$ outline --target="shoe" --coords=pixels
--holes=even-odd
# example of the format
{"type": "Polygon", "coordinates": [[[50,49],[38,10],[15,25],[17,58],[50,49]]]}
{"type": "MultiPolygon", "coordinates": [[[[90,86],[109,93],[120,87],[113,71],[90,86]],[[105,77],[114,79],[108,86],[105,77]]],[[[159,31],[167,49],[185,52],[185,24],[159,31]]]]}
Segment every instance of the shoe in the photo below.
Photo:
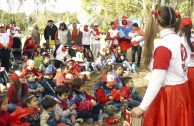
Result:
{"type": "Polygon", "coordinates": [[[91,124],[94,122],[92,118],[86,118],[88,119],[84,119],[84,122],[91,124]]]}
{"type": "Polygon", "coordinates": [[[78,123],[83,123],[84,120],[81,118],[79,118],[75,121],[78,123]]]}
{"type": "Polygon", "coordinates": [[[103,113],[103,119],[105,119],[109,117],[110,116],[106,113],[103,113]]]}
{"type": "Polygon", "coordinates": [[[79,125],[81,124],[77,123],[73,126],[81,126],[79,125]]]}

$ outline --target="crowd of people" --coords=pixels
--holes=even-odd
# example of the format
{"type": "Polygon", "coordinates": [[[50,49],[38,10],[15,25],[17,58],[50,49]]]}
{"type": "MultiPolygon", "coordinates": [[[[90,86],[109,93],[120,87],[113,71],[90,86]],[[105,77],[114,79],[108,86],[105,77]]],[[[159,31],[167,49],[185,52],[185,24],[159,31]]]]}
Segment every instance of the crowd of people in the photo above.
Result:
{"type": "Polygon", "coordinates": [[[0,75],[0,85],[1,89],[0,102],[0,124],[3,126],[15,125],[22,126],[64,126],[68,125],[73,126],[79,126],[83,121],[91,124],[95,121],[101,121],[106,118],[113,117],[117,119],[121,119],[125,109],[131,109],[131,117],[139,117],[144,114],[143,126],[193,126],[193,119],[194,101],[192,101],[194,85],[194,76],[193,72],[194,62],[193,56],[194,44],[193,37],[191,31],[193,26],[190,18],[186,17],[181,19],[180,14],[175,12],[172,8],[164,6],[151,12],[148,18],[145,35],[136,22],[129,26],[126,15],[122,17],[122,26],[116,27],[115,22],[110,23],[111,28],[107,31],[105,41],[104,47],[101,47],[101,43],[102,36],[96,22],[91,30],[88,25],[84,25],[83,31],[78,28],[76,23],[72,23],[72,29],[68,29],[65,23],[60,23],[59,28],[54,25],[52,20],[48,20],[48,23],[44,30],[45,43],[41,47],[40,42],[40,36],[37,23],[35,24],[30,38],[25,42],[23,50],[25,58],[23,61],[22,70],[15,70],[9,78],[9,58],[13,43],[13,33],[6,29],[4,25],[0,25],[0,64],[1,68],[0,75]],[[133,81],[129,73],[136,73],[136,64],[138,68],[141,64],[141,54],[144,41],[145,39],[144,56],[145,59],[143,63],[151,72],[151,79],[144,97],[145,98],[141,98],[136,91],[133,81]],[[90,79],[90,73],[95,72],[99,75],[93,85],[94,95],[89,94],[85,89],[85,82],[90,79]],[[132,51],[132,61],[128,61],[127,52],[131,47],[132,51]],[[158,32],[160,39],[156,41],[156,36],[158,32]],[[135,62],[136,52],[138,56],[137,64],[135,62]],[[181,28],[179,31],[179,18],[181,21],[181,28]],[[42,60],[37,63],[37,58],[42,60]],[[124,72],[127,76],[123,76],[124,72]]]}

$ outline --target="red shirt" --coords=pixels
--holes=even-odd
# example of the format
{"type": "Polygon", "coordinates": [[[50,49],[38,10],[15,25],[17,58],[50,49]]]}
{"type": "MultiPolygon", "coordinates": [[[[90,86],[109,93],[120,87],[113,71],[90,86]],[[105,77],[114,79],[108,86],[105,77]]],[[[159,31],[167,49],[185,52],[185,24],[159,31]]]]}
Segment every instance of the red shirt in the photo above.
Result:
{"type": "Polygon", "coordinates": [[[2,112],[0,115],[0,125],[3,126],[13,126],[13,124],[12,120],[11,120],[8,112],[2,112]]]}

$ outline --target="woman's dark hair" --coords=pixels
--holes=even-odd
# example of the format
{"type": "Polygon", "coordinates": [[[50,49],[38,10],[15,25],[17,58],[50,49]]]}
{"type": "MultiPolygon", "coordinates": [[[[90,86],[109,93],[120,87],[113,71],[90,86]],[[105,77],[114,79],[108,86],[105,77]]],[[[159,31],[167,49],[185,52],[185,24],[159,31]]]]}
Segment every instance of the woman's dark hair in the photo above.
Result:
{"type": "Polygon", "coordinates": [[[56,102],[52,97],[46,96],[42,101],[42,107],[46,110],[50,109],[48,108],[53,108],[56,104],[56,102]]]}
{"type": "Polygon", "coordinates": [[[88,50],[86,53],[86,58],[88,62],[94,62],[94,59],[93,54],[91,50],[88,50]],[[89,54],[91,53],[91,58],[89,54]]]}
{"type": "Polygon", "coordinates": [[[8,99],[8,96],[4,94],[0,94],[0,108],[3,103],[5,99],[8,99]]]}
{"type": "MultiPolygon", "coordinates": [[[[157,20],[160,25],[165,28],[174,28],[178,31],[180,24],[178,20],[176,20],[176,16],[175,12],[172,8],[165,6],[161,6],[156,12],[158,13],[153,13],[153,11],[149,13],[145,30],[145,42],[144,47],[145,47],[143,55],[144,59],[144,63],[143,63],[147,69],[148,64],[149,64],[153,53],[154,45],[154,40],[157,34],[155,21],[157,20]]],[[[180,16],[179,17],[180,19],[180,16]]]]}
{"type": "Polygon", "coordinates": [[[65,30],[67,30],[67,27],[65,23],[63,21],[61,24],[60,22],[59,28],[60,30],[63,30],[63,29],[61,29],[60,25],[61,26],[64,26],[64,29],[65,30]]]}
{"type": "Polygon", "coordinates": [[[187,42],[187,43],[189,46],[192,52],[194,52],[194,48],[191,42],[191,29],[189,25],[187,25],[186,24],[185,29],[184,33],[185,31],[185,35],[187,42]]]}
{"type": "Polygon", "coordinates": [[[132,77],[124,77],[123,79],[122,77],[122,82],[123,86],[125,86],[127,82],[128,83],[131,79],[132,81],[132,77]]]}
{"type": "Polygon", "coordinates": [[[23,98],[26,92],[25,89],[25,85],[20,83],[19,78],[17,80],[13,82],[13,90],[14,88],[13,95],[13,101],[11,102],[16,103],[18,102],[18,95],[20,87],[21,89],[21,97],[23,98]]]}
{"type": "Polygon", "coordinates": [[[123,69],[123,65],[121,64],[115,64],[114,67],[115,72],[119,67],[122,67],[123,69]]]}
{"type": "Polygon", "coordinates": [[[72,84],[72,88],[75,89],[81,89],[79,88],[85,84],[84,80],[79,78],[75,78],[74,80],[73,78],[72,84]]]}
{"type": "Polygon", "coordinates": [[[58,94],[60,96],[64,94],[65,93],[69,93],[69,89],[65,86],[63,85],[59,85],[61,86],[57,86],[55,89],[55,93],[58,97],[58,94]]]}
{"type": "Polygon", "coordinates": [[[27,104],[30,103],[31,103],[32,99],[36,96],[32,94],[27,94],[27,95],[23,97],[22,103],[22,107],[27,107],[27,104]]]}
{"type": "Polygon", "coordinates": [[[137,27],[139,26],[137,25],[139,24],[135,23],[133,24],[132,25],[132,26],[137,27]]]}

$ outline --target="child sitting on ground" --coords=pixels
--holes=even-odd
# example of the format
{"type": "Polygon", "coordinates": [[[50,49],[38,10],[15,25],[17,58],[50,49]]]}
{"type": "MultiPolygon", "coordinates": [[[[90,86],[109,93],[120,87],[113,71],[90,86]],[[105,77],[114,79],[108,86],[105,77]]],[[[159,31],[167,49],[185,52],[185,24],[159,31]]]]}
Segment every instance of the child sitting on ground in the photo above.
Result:
{"type": "Polygon", "coordinates": [[[106,64],[102,61],[104,61],[102,54],[98,53],[97,56],[97,58],[95,64],[98,71],[100,71],[104,68],[102,67],[106,67],[106,64]]]}
{"type": "Polygon", "coordinates": [[[39,126],[40,124],[40,113],[41,113],[39,109],[38,108],[38,103],[36,97],[32,94],[27,94],[23,99],[22,107],[24,108],[17,108],[16,111],[15,111],[10,115],[12,120],[14,120],[12,121],[18,125],[22,126],[22,125],[39,126]]]}
{"type": "Polygon", "coordinates": [[[14,111],[15,111],[15,109],[22,106],[22,101],[24,96],[28,94],[28,86],[25,82],[24,76],[26,76],[19,71],[16,71],[12,74],[11,78],[13,82],[8,89],[8,95],[9,99],[8,112],[11,113],[14,111]]]}
{"type": "Polygon", "coordinates": [[[55,111],[60,117],[59,123],[60,121],[60,123],[64,123],[71,126],[79,126],[79,123],[76,122],[76,110],[75,112],[76,105],[75,103],[70,106],[69,100],[67,99],[69,94],[69,90],[70,91],[66,86],[60,85],[55,88],[56,97],[53,99],[55,99],[57,104],[56,103],[56,107],[55,111]]]}
{"type": "Polygon", "coordinates": [[[73,75],[67,72],[69,71],[69,66],[67,65],[62,64],[61,67],[61,74],[58,76],[57,81],[57,85],[64,85],[71,89],[72,87],[72,85],[73,75]]]}
{"type": "Polygon", "coordinates": [[[41,55],[50,55],[50,51],[46,43],[43,43],[41,50],[41,55]]]}
{"type": "Polygon", "coordinates": [[[114,86],[117,82],[115,80],[113,75],[109,74],[105,74],[103,78],[103,84],[97,88],[96,93],[97,99],[100,105],[102,105],[104,108],[104,113],[105,113],[111,116],[112,115],[116,118],[120,119],[121,117],[122,112],[121,107],[120,98],[118,97],[114,98],[111,94],[112,89],[113,91],[114,86]]]}
{"type": "Polygon", "coordinates": [[[42,94],[44,91],[44,89],[38,81],[37,81],[35,76],[34,73],[30,72],[29,71],[26,75],[26,81],[25,81],[28,86],[28,92],[35,95],[38,101],[39,104],[41,102],[42,94]]]}
{"type": "Polygon", "coordinates": [[[43,74],[46,70],[46,69],[50,64],[49,63],[50,59],[49,55],[43,55],[42,58],[42,64],[40,64],[39,69],[39,71],[43,74]]]}
{"type": "Polygon", "coordinates": [[[40,71],[37,71],[39,70],[35,68],[34,65],[34,61],[30,59],[28,60],[27,61],[26,66],[23,68],[22,73],[26,75],[28,72],[32,72],[37,76],[38,80],[41,80],[42,79],[42,75],[40,71]]]}
{"type": "Polygon", "coordinates": [[[52,66],[48,66],[45,72],[45,73],[44,77],[42,81],[42,85],[44,89],[43,96],[48,95],[55,96],[55,92],[54,89],[56,85],[54,81],[53,80],[55,72],[55,68],[52,66]]]}
{"type": "Polygon", "coordinates": [[[98,115],[101,109],[102,109],[101,106],[97,105],[96,104],[95,98],[86,93],[84,86],[84,82],[83,80],[79,78],[75,78],[74,80],[73,78],[72,84],[73,88],[72,86],[72,92],[70,94],[70,106],[75,103],[77,107],[76,109],[78,113],[78,118],[83,118],[84,120],[85,121],[89,123],[93,123],[93,121],[97,121],[98,119],[98,115]]]}
{"type": "Polygon", "coordinates": [[[14,125],[11,119],[10,118],[8,111],[7,113],[8,107],[8,97],[4,94],[0,94],[0,122],[1,126],[13,126],[14,125]]]}
{"type": "Polygon", "coordinates": [[[56,108],[56,102],[52,97],[46,96],[42,101],[43,112],[41,113],[40,118],[40,125],[43,126],[55,126],[57,125],[57,121],[58,121],[60,117],[54,112],[56,108]]]}

